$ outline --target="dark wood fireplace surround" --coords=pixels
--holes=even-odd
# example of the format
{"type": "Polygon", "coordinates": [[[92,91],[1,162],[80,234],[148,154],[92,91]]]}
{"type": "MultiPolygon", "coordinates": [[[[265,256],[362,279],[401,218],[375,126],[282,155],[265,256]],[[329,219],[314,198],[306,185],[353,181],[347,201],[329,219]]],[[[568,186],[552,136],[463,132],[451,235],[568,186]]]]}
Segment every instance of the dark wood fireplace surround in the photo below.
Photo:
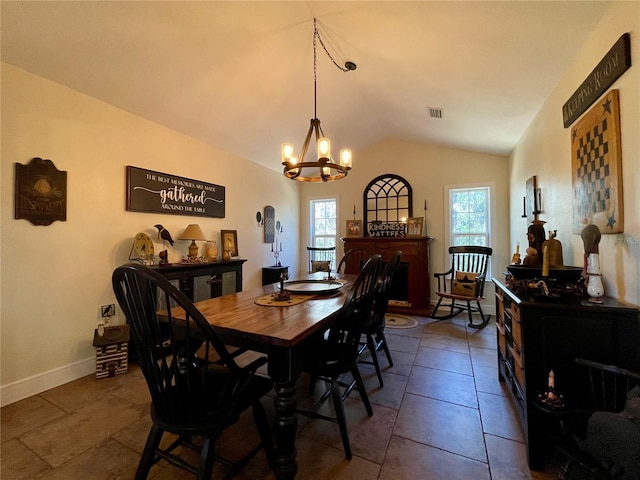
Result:
{"type": "MultiPolygon", "coordinates": [[[[405,298],[391,298],[388,311],[392,313],[428,316],[431,310],[430,296],[429,247],[432,237],[342,237],[344,252],[354,248],[361,248],[367,250],[370,255],[381,254],[383,262],[389,261],[398,249],[402,252],[401,268],[397,272],[406,275],[406,279],[397,279],[398,284],[406,285],[407,293],[396,296],[405,298]]],[[[357,265],[355,260],[346,264],[345,273],[358,273],[361,265],[357,265]]]]}

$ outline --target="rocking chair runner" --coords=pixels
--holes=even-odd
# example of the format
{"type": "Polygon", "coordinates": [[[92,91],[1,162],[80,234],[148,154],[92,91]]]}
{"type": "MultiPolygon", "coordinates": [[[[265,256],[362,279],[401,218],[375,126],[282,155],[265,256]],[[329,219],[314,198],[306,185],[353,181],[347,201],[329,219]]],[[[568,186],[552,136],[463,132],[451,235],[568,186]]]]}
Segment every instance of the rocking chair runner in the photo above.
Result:
{"type": "Polygon", "coordinates": [[[448,248],[451,256],[450,269],[443,273],[433,273],[438,283],[437,290],[438,300],[431,314],[431,318],[440,319],[446,319],[451,318],[464,311],[468,312],[469,327],[479,329],[486,326],[491,316],[483,313],[480,303],[484,298],[483,293],[487,272],[489,259],[492,254],[492,249],[488,247],[472,246],[453,246],[448,248]],[[472,313],[480,313],[481,323],[474,323],[472,313]],[[449,309],[446,314],[436,314],[440,307],[449,309]],[[448,303],[442,303],[444,299],[448,299],[448,303]],[[452,286],[447,291],[447,284],[452,286]]]}

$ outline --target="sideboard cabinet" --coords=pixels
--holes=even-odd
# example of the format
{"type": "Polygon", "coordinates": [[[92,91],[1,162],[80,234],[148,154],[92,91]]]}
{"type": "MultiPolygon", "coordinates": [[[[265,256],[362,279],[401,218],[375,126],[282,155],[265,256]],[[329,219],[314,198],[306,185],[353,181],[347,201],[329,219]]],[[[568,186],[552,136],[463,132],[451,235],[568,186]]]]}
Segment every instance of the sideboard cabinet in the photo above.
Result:
{"type": "MultiPolygon", "coordinates": [[[[397,250],[402,251],[401,262],[392,283],[388,312],[428,316],[431,310],[430,299],[429,244],[433,237],[346,237],[341,239],[344,244],[344,252],[354,248],[366,250],[370,255],[380,254],[384,263],[391,260],[397,250]]],[[[360,271],[361,265],[357,265],[355,260],[345,266],[345,273],[356,274],[360,271]]]]}
{"type": "Polygon", "coordinates": [[[554,372],[555,391],[562,396],[567,406],[580,404],[581,399],[587,398],[587,380],[580,369],[576,367],[575,358],[584,358],[607,364],[613,364],[640,372],[640,313],[638,309],[605,297],[602,304],[589,303],[587,299],[572,297],[552,302],[537,300],[525,293],[516,294],[500,281],[494,278],[496,303],[497,352],[499,381],[505,382],[519,412],[525,437],[530,469],[542,470],[545,456],[552,446],[551,437],[552,422],[547,414],[532,403],[538,394],[547,390],[550,370],[554,372]]]}
{"type": "Polygon", "coordinates": [[[164,276],[169,280],[175,282],[177,287],[192,301],[196,302],[202,300],[242,291],[242,267],[246,259],[237,259],[235,260],[224,260],[213,262],[189,263],[181,263],[151,266],[151,268],[164,276]]]}

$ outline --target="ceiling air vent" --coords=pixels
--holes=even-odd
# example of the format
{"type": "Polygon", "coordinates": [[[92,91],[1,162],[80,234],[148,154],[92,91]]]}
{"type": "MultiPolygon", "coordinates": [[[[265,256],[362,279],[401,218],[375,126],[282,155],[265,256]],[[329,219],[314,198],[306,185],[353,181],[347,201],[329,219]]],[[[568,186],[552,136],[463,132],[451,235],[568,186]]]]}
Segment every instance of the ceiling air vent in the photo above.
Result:
{"type": "Polygon", "coordinates": [[[436,118],[440,119],[443,118],[443,109],[441,108],[431,107],[427,107],[427,109],[431,118],[436,118]]]}

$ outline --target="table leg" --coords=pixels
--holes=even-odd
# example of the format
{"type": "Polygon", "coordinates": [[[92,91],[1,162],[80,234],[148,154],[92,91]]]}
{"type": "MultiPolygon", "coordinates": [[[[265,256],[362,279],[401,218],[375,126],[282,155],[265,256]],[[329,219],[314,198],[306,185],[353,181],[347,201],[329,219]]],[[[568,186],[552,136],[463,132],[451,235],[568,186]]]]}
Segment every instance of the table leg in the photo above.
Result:
{"type": "Polygon", "coordinates": [[[276,383],[275,388],[276,397],[274,401],[276,414],[275,423],[276,457],[273,467],[276,478],[281,479],[293,479],[297,472],[297,468],[295,440],[297,429],[297,417],[295,411],[297,403],[295,393],[295,382],[276,383]]]}
{"type": "Polygon", "coordinates": [[[275,384],[274,388],[276,395],[274,402],[275,409],[274,434],[276,443],[274,464],[272,466],[276,479],[291,479],[295,478],[297,471],[296,451],[295,442],[297,431],[297,416],[295,412],[297,404],[295,389],[296,382],[300,374],[301,356],[298,349],[286,349],[274,348],[268,354],[269,360],[268,371],[275,384]]]}

